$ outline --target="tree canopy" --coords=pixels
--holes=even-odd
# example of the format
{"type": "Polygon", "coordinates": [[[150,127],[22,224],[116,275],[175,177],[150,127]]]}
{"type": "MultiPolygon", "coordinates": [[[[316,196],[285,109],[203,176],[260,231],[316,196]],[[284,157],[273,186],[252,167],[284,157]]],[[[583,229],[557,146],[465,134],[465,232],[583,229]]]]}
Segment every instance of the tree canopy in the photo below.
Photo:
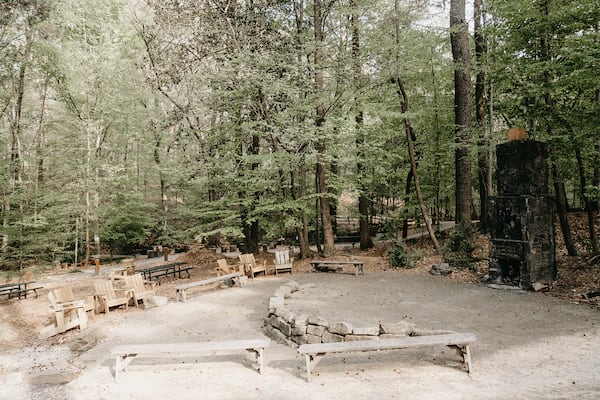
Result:
{"type": "MultiPolygon", "coordinates": [[[[526,126],[530,138],[550,143],[556,196],[569,208],[597,210],[600,199],[600,98],[600,6],[596,0],[477,0],[477,27],[458,31],[450,22],[450,8],[444,2],[355,0],[332,1],[216,0],[211,2],[98,0],[0,1],[0,144],[2,196],[0,267],[20,268],[34,263],[84,261],[101,252],[136,252],[157,244],[168,246],[221,236],[244,245],[250,253],[283,237],[298,243],[304,256],[310,256],[309,243],[326,252],[337,236],[349,235],[337,221],[359,221],[366,226],[367,238],[400,235],[404,221],[429,215],[434,223],[444,219],[477,219],[492,188],[474,173],[455,175],[457,148],[463,168],[480,169],[491,176],[494,145],[505,141],[508,128],[526,126]],[[464,71],[460,108],[484,110],[474,118],[455,119],[455,71],[464,71]],[[464,51],[476,57],[470,65],[453,61],[451,41],[460,32],[464,51]],[[476,80],[481,90],[477,103],[470,90],[476,80]],[[442,25],[432,16],[440,11],[446,18],[442,25]],[[414,166],[408,148],[414,145],[414,166]],[[398,96],[400,78],[404,97],[398,96]]],[[[592,230],[590,248],[598,252],[592,230]]],[[[372,245],[361,236],[361,247],[372,245]]]]}

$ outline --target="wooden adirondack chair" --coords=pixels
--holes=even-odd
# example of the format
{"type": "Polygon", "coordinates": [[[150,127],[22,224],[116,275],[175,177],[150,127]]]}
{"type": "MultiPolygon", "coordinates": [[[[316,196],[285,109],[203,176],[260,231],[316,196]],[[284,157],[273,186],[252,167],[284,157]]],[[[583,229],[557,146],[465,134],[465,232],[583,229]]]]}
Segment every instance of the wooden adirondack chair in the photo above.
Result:
{"type": "Polygon", "coordinates": [[[124,277],[126,287],[132,291],[132,296],[135,306],[138,307],[138,302],[146,299],[155,295],[155,288],[156,282],[152,282],[144,281],[143,277],[139,274],[135,274],[133,275],[128,275],[124,277]]]}
{"type": "Polygon", "coordinates": [[[129,301],[132,296],[132,289],[115,289],[111,280],[96,279],[94,282],[96,302],[96,312],[105,311],[103,312],[108,313],[111,307],[117,307],[124,306],[127,310],[129,301]]]}
{"type": "Polygon", "coordinates": [[[265,263],[262,265],[257,265],[253,254],[241,254],[239,257],[241,266],[243,267],[244,271],[250,278],[254,279],[255,275],[259,273],[263,273],[266,277],[267,273],[267,269],[265,263]]]}
{"type": "Polygon", "coordinates": [[[226,259],[218,259],[217,261],[218,267],[214,269],[217,273],[217,276],[228,275],[232,273],[238,272],[244,272],[242,268],[241,269],[242,265],[239,264],[235,265],[230,265],[228,264],[226,259]]]}
{"type": "MultiPolygon", "coordinates": [[[[71,287],[69,286],[63,286],[52,290],[52,292],[55,298],[58,303],[66,303],[78,301],[76,300],[71,287]]],[[[95,309],[95,305],[94,296],[90,295],[84,299],[84,309],[88,317],[93,317],[95,309]]]]}
{"type": "Polygon", "coordinates": [[[289,271],[293,275],[293,266],[292,264],[294,259],[292,257],[290,260],[289,251],[287,250],[280,250],[275,252],[275,276],[280,272],[285,272],[289,271]]]}
{"type": "Polygon", "coordinates": [[[50,291],[48,294],[48,299],[50,303],[50,311],[53,316],[54,323],[41,329],[41,334],[42,338],[47,338],[74,328],[85,329],[87,325],[88,318],[85,309],[85,300],[78,300],[59,302],[54,291],[50,291]]]}

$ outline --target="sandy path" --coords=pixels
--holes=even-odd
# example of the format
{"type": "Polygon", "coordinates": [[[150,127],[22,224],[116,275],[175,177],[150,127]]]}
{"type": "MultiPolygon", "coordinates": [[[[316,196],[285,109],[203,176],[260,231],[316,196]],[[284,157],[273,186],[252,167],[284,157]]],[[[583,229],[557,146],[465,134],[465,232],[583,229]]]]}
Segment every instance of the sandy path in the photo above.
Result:
{"type": "Polygon", "coordinates": [[[47,379],[34,378],[22,370],[35,363],[31,357],[43,357],[39,364],[67,358],[72,354],[67,345],[55,347],[44,355],[39,351],[0,353],[3,370],[0,398],[79,399],[308,399],[378,398],[385,399],[596,399],[600,397],[600,315],[598,310],[561,301],[539,293],[495,290],[482,285],[457,283],[440,277],[421,276],[404,272],[380,272],[357,277],[340,274],[297,274],[256,280],[245,287],[192,294],[188,303],[170,303],[162,307],[145,310],[116,311],[114,316],[94,318],[91,329],[72,336],[82,354],[66,367],[61,365],[62,377],[72,371],[70,383],[55,385],[51,378],[56,371],[49,367],[39,371],[47,379]],[[446,348],[435,348],[326,356],[318,367],[319,375],[309,384],[305,379],[304,361],[294,349],[275,343],[266,352],[266,374],[260,375],[245,363],[243,354],[206,355],[181,358],[137,358],[115,383],[113,376],[114,361],[108,351],[117,344],[202,340],[220,340],[262,337],[263,320],[266,315],[268,298],[278,287],[292,278],[302,285],[313,283],[287,302],[293,311],[319,314],[331,321],[344,321],[357,325],[408,320],[425,329],[443,329],[474,332],[479,340],[473,347],[474,372],[471,377],[458,368],[459,357],[446,348]],[[26,354],[26,362],[17,358],[26,354]]]}

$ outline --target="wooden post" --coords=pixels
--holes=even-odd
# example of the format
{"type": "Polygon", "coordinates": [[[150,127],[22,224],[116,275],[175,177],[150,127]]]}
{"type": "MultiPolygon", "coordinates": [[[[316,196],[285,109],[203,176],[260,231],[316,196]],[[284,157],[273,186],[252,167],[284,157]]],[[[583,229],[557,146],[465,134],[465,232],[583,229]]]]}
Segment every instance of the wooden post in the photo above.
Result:
{"type": "Polygon", "coordinates": [[[164,261],[168,261],[168,256],[170,251],[169,248],[165,247],[163,247],[163,251],[164,261]]]}
{"type": "Polygon", "coordinates": [[[100,260],[99,258],[95,258],[94,263],[95,261],[95,265],[94,272],[95,276],[98,276],[100,272],[100,260]]]}

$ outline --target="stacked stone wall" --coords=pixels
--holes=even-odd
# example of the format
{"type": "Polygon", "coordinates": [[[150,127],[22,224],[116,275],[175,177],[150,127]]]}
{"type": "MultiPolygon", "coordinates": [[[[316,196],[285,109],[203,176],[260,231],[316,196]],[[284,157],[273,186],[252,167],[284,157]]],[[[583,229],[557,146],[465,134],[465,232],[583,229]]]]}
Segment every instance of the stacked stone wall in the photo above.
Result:
{"type": "Polygon", "coordinates": [[[329,321],[317,315],[299,314],[293,312],[286,306],[286,300],[301,289],[295,281],[291,281],[278,288],[274,295],[270,298],[268,315],[265,320],[266,334],[275,341],[294,347],[305,344],[365,340],[371,340],[381,338],[403,337],[417,334],[415,324],[405,321],[387,323],[383,322],[369,326],[355,326],[346,322],[329,321]]]}

